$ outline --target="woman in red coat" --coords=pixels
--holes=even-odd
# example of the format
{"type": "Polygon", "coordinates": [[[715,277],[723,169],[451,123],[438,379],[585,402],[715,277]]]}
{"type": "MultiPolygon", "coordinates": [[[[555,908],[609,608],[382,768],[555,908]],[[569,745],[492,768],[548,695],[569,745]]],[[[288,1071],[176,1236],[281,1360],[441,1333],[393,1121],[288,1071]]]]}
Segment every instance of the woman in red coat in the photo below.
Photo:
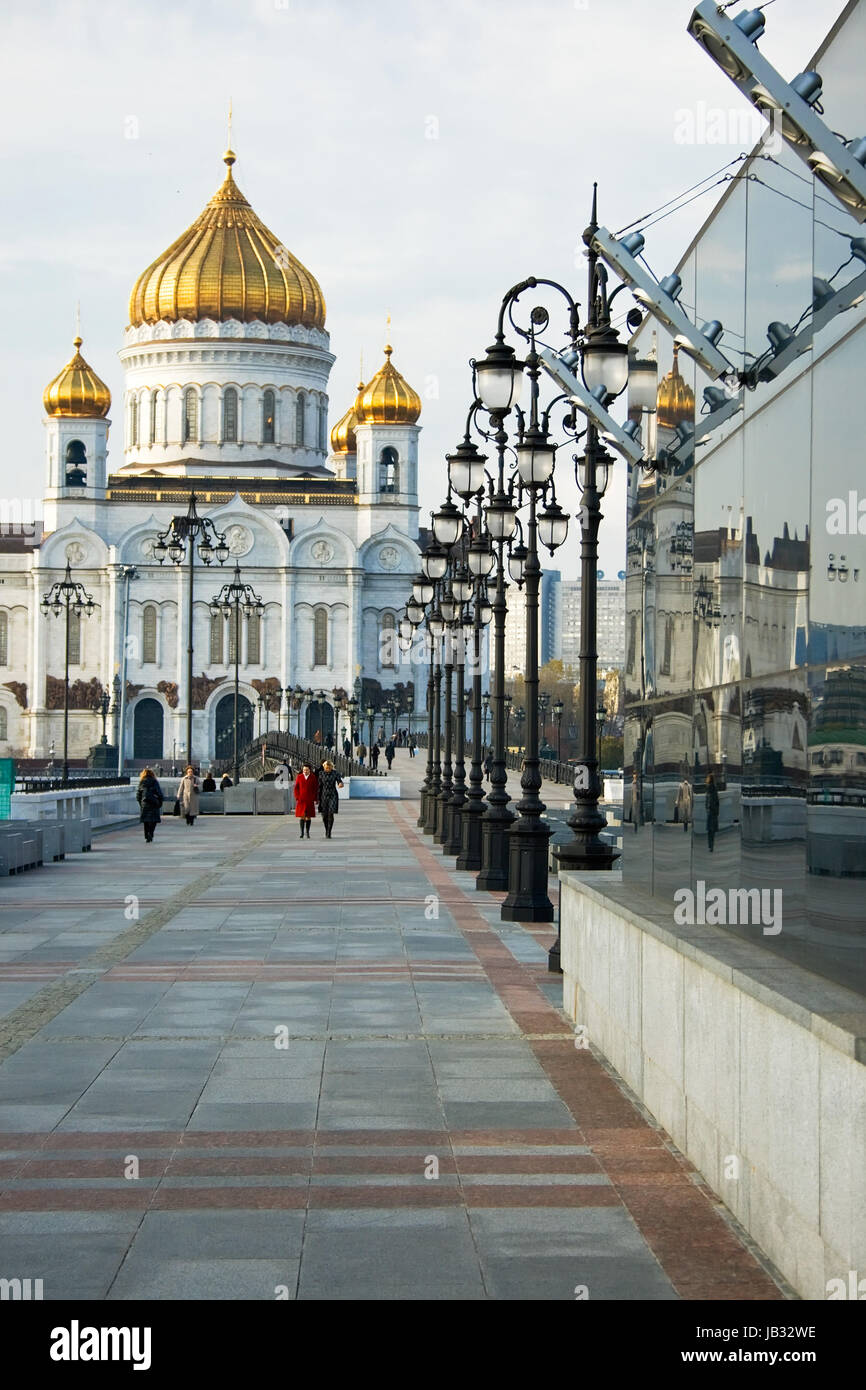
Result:
{"type": "Polygon", "coordinates": [[[301,821],[300,832],[300,837],[304,839],[305,827],[307,839],[309,839],[311,819],[315,816],[319,790],[317,777],[308,764],[304,764],[301,772],[297,777],[294,784],[295,816],[301,821]]]}

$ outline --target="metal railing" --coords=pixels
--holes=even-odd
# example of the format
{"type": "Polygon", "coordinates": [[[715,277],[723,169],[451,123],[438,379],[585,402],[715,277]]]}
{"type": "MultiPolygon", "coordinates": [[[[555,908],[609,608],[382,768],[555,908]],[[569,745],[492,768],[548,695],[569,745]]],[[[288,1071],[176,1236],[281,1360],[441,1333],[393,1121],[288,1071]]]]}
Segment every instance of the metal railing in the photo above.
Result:
{"type": "Polygon", "coordinates": [[[74,769],[70,769],[69,778],[65,781],[61,776],[43,775],[23,775],[16,778],[14,792],[32,793],[62,790],[74,790],[126,786],[130,784],[129,775],[119,776],[115,773],[101,774],[92,770],[79,773],[74,769]]]}
{"type": "MultiPolygon", "coordinates": [[[[559,761],[548,758],[540,758],[539,763],[542,779],[558,784],[572,785],[574,778],[574,767],[572,763],[559,761]]],[[[516,772],[521,770],[525,755],[522,751],[506,750],[505,767],[516,772]]],[[[426,732],[416,736],[417,746],[426,750],[428,736],[426,732]]],[[[467,740],[464,747],[464,757],[471,761],[472,743],[467,740]]]]}

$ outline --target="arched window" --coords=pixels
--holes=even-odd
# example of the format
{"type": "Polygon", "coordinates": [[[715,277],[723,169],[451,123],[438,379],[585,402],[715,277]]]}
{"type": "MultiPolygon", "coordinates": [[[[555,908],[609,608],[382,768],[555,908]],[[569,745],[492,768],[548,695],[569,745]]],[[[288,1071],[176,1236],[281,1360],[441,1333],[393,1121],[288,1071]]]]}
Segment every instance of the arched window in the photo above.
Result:
{"type": "Polygon", "coordinates": [[[69,614],[69,665],[81,665],[81,617],[71,608],[69,614]]]}
{"type": "Polygon", "coordinates": [[[321,452],[327,452],[327,405],[324,401],[319,404],[318,417],[319,426],[318,431],[318,447],[321,452]]]}
{"type": "Polygon", "coordinates": [[[198,402],[195,390],[190,387],[185,390],[183,398],[183,416],[182,443],[195,442],[198,438],[198,402]]]}
{"type": "Polygon", "coordinates": [[[269,389],[264,392],[262,400],[262,443],[275,443],[275,399],[274,392],[269,389]]]}
{"type": "Polygon", "coordinates": [[[0,705],[0,740],[4,740],[8,739],[8,713],[6,708],[0,705]]]}
{"type": "Polygon", "coordinates": [[[149,605],[143,609],[142,626],[142,664],[154,664],[157,660],[157,611],[155,606],[149,605]]]}
{"type": "Polygon", "coordinates": [[[6,666],[9,664],[8,657],[8,614],[5,612],[0,612],[0,666],[6,666]]]}
{"type": "Polygon", "coordinates": [[[380,665],[382,669],[396,669],[396,625],[394,613],[386,612],[382,616],[380,630],[380,665]]]}
{"type": "Polygon", "coordinates": [[[210,664],[223,664],[224,642],[224,629],[225,623],[222,613],[211,614],[210,625],[210,664]]]}
{"type": "Polygon", "coordinates": [[[230,387],[225,390],[223,400],[223,442],[237,442],[238,415],[238,395],[235,388],[230,387]]]}
{"type": "Polygon", "coordinates": [[[391,447],[386,447],[381,451],[379,467],[379,492],[393,494],[398,492],[398,456],[396,450],[391,447]]]}
{"type": "Polygon", "coordinates": [[[261,619],[258,615],[254,614],[247,619],[247,664],[254,665],[261,665],[261,619]]]}
{"type": "Polygon", "coordinates": [[[158,391],[152,391],[150,399],[150,412],[149,441],[151,445],[156,442],[157,426],[158,391]]]}
{"type": "Polygon", "coordinates": [[[138,421],[139,405],[137,397],[133,397],[131,401],[130,414],[130,442],[132,446],[138,446],[138,421]]]}
{"type": "Polygon", "coordinates": [[[328,614],[326,609],[320,608],[315,610],[313,617],[313,666],[326,666],[328,658],[328,614]]]}
{"type": "Polygon", "coordinates": [[[67,445],[65,457],[65,480],[67,486],[85,486],[87,469],[86,448],[80,440],[71,440],[67,445]]]}
{"type": "Polygon", "coordinates": [[[306,441],[305,421],[306,407],[306,398],[303,392],[298,394],[296,405],[296,445],[304,445],[306,441]]]}

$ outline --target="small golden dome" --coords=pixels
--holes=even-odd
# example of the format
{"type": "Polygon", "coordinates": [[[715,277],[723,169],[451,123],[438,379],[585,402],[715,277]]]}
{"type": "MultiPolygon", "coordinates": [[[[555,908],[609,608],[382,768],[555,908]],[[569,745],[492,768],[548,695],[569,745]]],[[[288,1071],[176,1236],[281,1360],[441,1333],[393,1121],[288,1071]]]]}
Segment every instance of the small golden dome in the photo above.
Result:
{"type": "Polygon", "coordinates": [[[387,424],[415,424],[421,412],[421,399],[391,363],[392,346],[386,344],[385,351],[386,361],[360,394],[355,406],[358,416],[358,423],[387,424]]]}
{"type": "Polygon", "coordinates": [[[51,416],[87,418],[104,418],[108,413],[111,403],[110,391],[80,354],[81,336],[74,338],[75,353],[70,361],[43,391],[43,403],[46,413],[51,416]]]}
{"type": "Polygon", "coordinates": [[[364,389],[364,384],[362,380],[358,384],[356,398],[352,405],[332,429],[330,437],[332,448],[334,454],[354,454],[357,450],[355,430],[358,423],[358,408],[360,396],[364,389]]]}
{"type": "Polygon", "coordinates": [[[659,427],[674,430],[682,422],[694,422],[695,398],[694,393],[680,373],[678,363],[679,344],[675,344],[673,351],[673,364],[671,370],[660,382],[657,395],[657,423],[659,427]]]}
{"type": "Polygon", "coordinates": [[[130,296],[129,314],[131,326],[157,322],[201,319],[280,322],[324,329],[326,305],[317,281],[260,220],[234,182],[231,167],[237,158],[229,148],[223,157],[228,170],[224,181],[197,220],[139,277],[130,296]]]}

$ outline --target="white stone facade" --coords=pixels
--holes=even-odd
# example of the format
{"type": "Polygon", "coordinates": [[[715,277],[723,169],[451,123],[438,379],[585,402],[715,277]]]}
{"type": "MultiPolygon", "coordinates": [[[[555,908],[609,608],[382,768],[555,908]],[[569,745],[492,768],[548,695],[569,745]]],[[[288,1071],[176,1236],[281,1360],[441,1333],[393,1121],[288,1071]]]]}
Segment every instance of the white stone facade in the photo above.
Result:
{"type": "MultiPolygon", "coordinates": [[[[62,756],[65,621],[40,612],[41,599],[69,565],[99,607],[73,637],[69,677],[74,693],[69,719],[69,756],[81,760],[99,740],[102,719],[87,706],[120,673],[126,632],[128,697],[124,741],[127,758],[209,760],[218,755],[219,706],[234,690],[234,660],[229,631],[213,634],[209,602],[232,576],[235,561],[265,604],[257,642],[245,621],[240,650],[240,693],[254,705],[261,681],[323,693],[332,705],[334,688],[351,693],[359,678],[388,690],[413,683],[416,711],[424,707],[426,669],[403,662],[381,638],[395,626],[419,567],[417,481],[419,425],[366,425],[359,432],[360,482],[355,486],[356,456],[327,459],[327,379],[333,359],[325,331],[302,326],[204,322],[128,328],[120,355],[126,372],[123,463],[113,471],[107,459],[109,420],[53,416],[45,421],[48,442],[43,538],[33,547],[15,536],[0,537],[0,755],[37,759],[62,756]],[[195,563],[193,748],[186,749],[189,566],[155,562],[151,546],[173,516],[186,514],[192,485],[199,511],[227,535],[232,556],[223,568],[195,563]],[[73,440],[85,448],[87,477],[71,486],[66,481],[67,447],[73,440]],[[225,439],[225,395],[230,388],[238,394],[229,439],[225,439]],[[267,391],[274,395],[272,439],[261,428],[267,391]],[[195,393],[194,431],[184,430],[184,398],[195,393]],[[126,611],[124,566],[136,566],[126,611]]],[[[290,728],[306,729],[306,701],[291,715],[290,728]]],[[[109,743],[117,737],[116,720],[108,720],[109,743]]],[[[340,738],[347,721],[335,720],[340,738]]]]}

